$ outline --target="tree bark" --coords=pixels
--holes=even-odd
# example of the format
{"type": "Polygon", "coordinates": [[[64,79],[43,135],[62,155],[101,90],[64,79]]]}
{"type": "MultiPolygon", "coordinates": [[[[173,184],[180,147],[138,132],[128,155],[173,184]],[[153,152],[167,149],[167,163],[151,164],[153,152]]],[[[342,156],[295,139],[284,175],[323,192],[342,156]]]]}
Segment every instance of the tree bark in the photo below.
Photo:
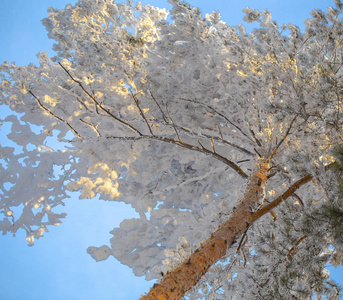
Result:
{"type": "Polygon", "coordinates": [[[244,233],[252,222],[253,213],[258,207],[263,200],[265,187],[268,179],[269,164],[266,159],[259,158],[252,174],[248,179],[246,190],[242,199],[231,214],[228,220],[222,223],[209,239],[202,243],[200,246],[188,259],[175,269],[166,274],[159,283],[154,284],[147,295],[141,297],[141,300],[175,300],[179,299],[189,290],[193,287],[208,270],[215,263],[226,254],[228,248],[230,248],[240,235],[244,233]]]}
{"type": "Polygon", "coordinates": [[[243,198],[231,214],[228,220],[222,223],[209,239],[202,243],[200,246],[189,258],[176,268],[165,275],[159,283],[154,284],[147,295],[142,296],[140,300],[178,300],[189,290],[194,286],[213,264],[226,255],[227,251],[239,237],[248,229],[249,225],[256,221],[281,203],[294,193],[300,187],[313,179],[313,176],[309,174],[297,181],[282,194],[269,204],[255,211],[263,200],[265,191],[264,191],[268,178],[269,163],[267,159],[260,158],[257,162],[254,172],[249,176],[246,189],[243,198]]]}
{"type": "Polygon", "coordinates": [[[252,222],[254,222],[267,213],[272,211],[272,209],[276,207],[290,196],[292,196],[297,189],[301,186],[305,184],[313,179],[313,175],[309,174],[307,175],[296,182],[285,192],[270,203],[269,204],[264,206],[253,214],[252,218],[252,222]]]}

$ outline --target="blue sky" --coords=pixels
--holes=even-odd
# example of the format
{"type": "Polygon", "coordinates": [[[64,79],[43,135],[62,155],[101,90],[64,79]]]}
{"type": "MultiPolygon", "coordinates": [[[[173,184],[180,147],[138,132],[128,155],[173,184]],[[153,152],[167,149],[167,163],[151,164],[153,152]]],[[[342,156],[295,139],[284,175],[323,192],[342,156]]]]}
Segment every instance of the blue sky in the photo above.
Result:
{"type": "MultiPolygon", "coordinates": [[[[148,290],[153,282],[147,282],[142,278],[135,277],[130,269],[112,258],[102,262],[97,263],[85,252],[88,246],[100,246],[108,243],[110,236],[109,231],[120,224],[123,219],[136,216],[131,208],[117,203],[92,200],[78,200],[76,196],[67,201],[65,211],[69,214],[59,227],[50,228],[50,232],[36,242],[35,247],[28,247],[24,233],[18,234],[16,238],[9,236],[0,236],[0,299],[9,300],[42,300],[73,299],[124,300],[138,299],[140,295],[148,290]]],[[[0,0],[0,35],[2,43],[0,49],[0,63],[6,60],[22,65],[32,62],[37,63],[36,54],[40,51],[45,51],[52,55],[52,41],[48,39],[45,30],[40,21],[47,16],[47,8],[51,6],[62,8],[68,3],[75,4],[76,0],[0,0]]],[[[274,18],[280,23],[287,23],[292,22],[302,27],[312,8],[319,8],[324,9],[334,2],[326,0],[215,0],[189,0],[190,4],[199,6],[204,14],[216,10],[220,11],[223,19],[231,25],[236,25],[242,22],[243,15],[242,9],[247,6],[259,9],[268,8],[274,18]]],[[[165,0],[146,0],[141,3],[164,7],[170,7],[165,0]]],[[[343,271],[334,271],[335,279],[343,286],[343,271]]]]}

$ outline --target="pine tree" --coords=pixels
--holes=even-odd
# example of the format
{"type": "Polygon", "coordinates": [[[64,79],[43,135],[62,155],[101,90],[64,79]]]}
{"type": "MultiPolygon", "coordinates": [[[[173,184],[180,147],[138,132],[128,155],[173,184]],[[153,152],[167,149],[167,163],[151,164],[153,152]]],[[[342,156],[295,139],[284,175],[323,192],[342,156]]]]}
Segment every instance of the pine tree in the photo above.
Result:
{"type": "Polygon", "coordinates": [[[160,279],[142,299],[287,299],[319,298],[339,299],[339,286],[332,281],[326,268],[328,262],[336,266],[343,264],[342,237],[343,224],[342,183],[342,61],[343,25],[340,16],[343,4],[338,0],[326,12],[314,10],[306,21],[306,31],[302,32],[293,24],[278,26],[267,10],[244,9],[246,22],[256,22],[257,28],[248,33],[243,26],[231,27],[221,20],[218,11],[203,16],[200,11],[185,2],[170,0],[172,11],[134,3],[119,4],[109,0],[83,0],[62,10],[50,9],[48,18],[43,21],[50,38],[54,38],[56,55],[50,58],[44,53],[39,53],[40,65],[19,66],[5,61],[1,66],[1,104],[10,108],[12,112],[4,121],[13,124],[8,136],[21,150],[2,145],[0,166],[1,172],[0,228],[4,234],[25,230],[30,246],[48,230],[48,226],[58,224],[66,215],[55,211],[68,197],[68,191],[80,191],[80,198],[92,198],[99,194],[101,200],[124,201],[135,209],[141,218],[122,221],[120,228],[114,228],[110,246],[89,247],[88,252],[97,261],[106,259],[111,255],[132,268],[136,275],[160,279]],[[60,142],[54,146],[48,146],[47,142],[53,136],[60,142]]]}

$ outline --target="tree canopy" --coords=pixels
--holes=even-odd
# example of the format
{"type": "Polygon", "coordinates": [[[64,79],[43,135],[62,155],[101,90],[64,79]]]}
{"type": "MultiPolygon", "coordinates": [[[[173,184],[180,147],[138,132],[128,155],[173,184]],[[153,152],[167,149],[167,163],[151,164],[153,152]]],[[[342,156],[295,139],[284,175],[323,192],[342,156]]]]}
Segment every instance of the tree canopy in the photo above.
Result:
{"type": "Polygon", "coordinates": [[[0,67],[1,85],[1,105],[9,107],[11,112],[3,121],[11,124],[11,133],[6,137],[18,146],[12,147],[1,145],[0,230],[5,234],[25,230],[30,246],[47,231],[49,226],[58,224],[67,214],[58,212],[71,191],[80,191],[80,198],[93,198],[98,195],[101,200],[125,202],[136,210],[140,218],[123,221],[119,228],[113,229],[110,245],[88,248],[88,253],[97,261],[106,259],[111,255],[130,267],[137,276],[161,279],[144,299],[178,299],[184,295],[190,299],[299,299],[313,296],[339,299],[339,288],[331,279],[325,267],[329,263],[337,266],[343,263],[342,238],[342,123],[342,62],[343,25],[340,16],[343,4],[338,0],[325,12],[314,9],[303,33],[294,24],[278,25],[269,12],[246,8],[244,21],[256,23],[257,28],[248,33],[243,26],[231,27],[221,20],[219,12],[205,15],[185,2],[169,0],[173,7],[171,11],[128,1],[124,4],[106,0],[80,0],[75,6],[69,5],[62,10],[50,9],[48,18],[43,21],[50,38],[54,39],[55,57],[39,52],[40,65],[19,66],[5,61],[0,67]],[[53,137],[60,142],[54,145],[48,142],[53,137]]]}

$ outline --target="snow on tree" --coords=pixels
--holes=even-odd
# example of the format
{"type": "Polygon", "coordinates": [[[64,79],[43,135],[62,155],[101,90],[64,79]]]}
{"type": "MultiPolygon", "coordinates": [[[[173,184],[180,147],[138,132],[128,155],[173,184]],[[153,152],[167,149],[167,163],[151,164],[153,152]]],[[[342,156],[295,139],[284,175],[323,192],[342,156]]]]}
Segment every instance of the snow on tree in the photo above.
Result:
{"type": "Polygon", "coordinates": [[[257,28],[248,33],[243,26],[231,27],[221,20],[218,11],[203,16],[200,10],[178,0],[170,0],[172,11],[132,3],[120,4],[107,0],[83,0],[62,10],[49,9],[49,18],[42,21],[53,40],[56,56],[50,58],[44,53],[39,53],[40,65],[19,66],[5,61],[1,66],[1,104],[12,111],[2,122],[11,125],[11,133],[6,136],[16,147],[5,146],[2,141],[0,166],[1,172],[0,228],[4,234],[25,230],[30,246],[47,231],[49,226],[59,224],[66,214],[58,212],[71,191],[80,191],[80,198],[92,198],[98,195],[102,200],[123,201],[135,209],[141,218],[122,221],[119,228],[113,229],[111,243],[100,247],[89,247],[88,252],[97,261],[106,259],[111,255],[130,267],[137,276],[160,280],[142,299],[293,299],[309,298],[314,294],[319,299],[339,299],[339,289],[325,268],[328,262],[336,266],[343,264],[342,237],[342,184],[339,179],[342,173],[342,101],[343,25],[340,15],[343,4],[338,0],[326,12],[314,10],[306,21],[306,31],[302,32],[293,24],[279,26],[267,10],[244,9],[246,22],[256,22],[257,28]],[[51,138],[56,138],[60,143],[51,146],[51,138]]]}

